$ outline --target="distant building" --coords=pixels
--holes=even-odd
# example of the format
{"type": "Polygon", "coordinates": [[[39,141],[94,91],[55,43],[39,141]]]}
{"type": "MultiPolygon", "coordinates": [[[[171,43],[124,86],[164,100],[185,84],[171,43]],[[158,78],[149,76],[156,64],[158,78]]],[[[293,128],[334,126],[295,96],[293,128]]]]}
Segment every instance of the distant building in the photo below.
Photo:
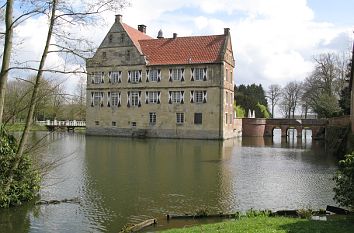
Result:
{"type": "Polygon", "coordinates": [[[93,57],[87,60],[87,114],[86,119],[87,135],[98,135],[135,136],[179,138],[222,139],[234,137],[234,89],[233,73],[235,62],[233,55],[229,28],[225,28],[222,35],[178,37],[175,32],[172,38],[164,38],[161,29],[156,40],[146,34],[146,25],[140,25],[135,29],[122,22],[122,15],[117,15],[114,23],[93,57]]]}

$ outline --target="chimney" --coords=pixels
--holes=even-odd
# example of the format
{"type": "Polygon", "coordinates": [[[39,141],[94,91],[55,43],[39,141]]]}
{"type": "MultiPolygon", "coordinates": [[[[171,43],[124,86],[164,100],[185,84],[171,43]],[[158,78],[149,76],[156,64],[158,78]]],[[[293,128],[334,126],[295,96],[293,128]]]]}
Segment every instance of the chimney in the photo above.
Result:
{"type": "Polygon", "coordinates": [[[163,33],[161,29],[160,29],[158,33],[157,39],[158,38],[159,39],[163,39],[164,37],[163,38],[163,33]]]}
{"type": "Polygon", "coordinates": [[[140,24],[142,25],[138,25],[138,30],[143,33],[146,34],[146,25],[140,24]]]}
{"type": "Polygon", "coordinates": [[[230,34],[230,28],[224,28],[224,35],[226,35],[230,34]]]}
{"type": "Polygon", "coordinates": [[[121,23],[122,21],[122,15],[120,14],[116,15],[115,16],[115,22],[116,22],[119,23],[117,22],[121,23]]]}
{"type": "Polygon", "coordinates": [[[173,39],[176,39],[177,37],[177,33],[173,33],[173,39]]]}

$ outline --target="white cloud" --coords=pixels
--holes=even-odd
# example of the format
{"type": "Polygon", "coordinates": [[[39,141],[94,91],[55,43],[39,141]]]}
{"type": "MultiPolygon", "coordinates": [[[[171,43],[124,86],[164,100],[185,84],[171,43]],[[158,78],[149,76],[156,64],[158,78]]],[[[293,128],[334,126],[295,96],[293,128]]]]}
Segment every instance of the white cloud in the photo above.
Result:
{"type": "MultiPolygon", "coordinates": [[[[313,67],[311,57],[319,52],[339,49],[339,42],[345,41],[345,37],[350,38],[351,34],[351,28],[342,27],[334,22],[316,22],[314,19],[315,11],[309,8],[306,0],[197,0],[192,1],[188,0],[131,0],[131,7],[116,13],[123,14],[123,21],[135,28],[139,24],[146,24],[149,36],[156,37],[158,30],[162,29],[165,37],[171,37],[174,31],[180,36],[201,35],[212,34],[222,34],[224,26],[231,28],[231,32],[236,63],[235,78],[237,84],[244,83],[262,83],[264,87],[274,83],[286,84],[289,80],[303,80],[313,67]]],[[[46,17],[28,20],[17,29],[16,35],[25,42],[17,52],[23,60],[30,59],[39,60],[46,32],[46,17]]],[[[114,21],[114,13],[108,13],[103,16],[106,20],[107,24],[96,26],[94,25],[76,30],[76,33],[91,39],[98,46],[114,21]]],[[[48,59],[48,66],[62,64],[66,61],[58,55],[51,55],[48,59]]]]}

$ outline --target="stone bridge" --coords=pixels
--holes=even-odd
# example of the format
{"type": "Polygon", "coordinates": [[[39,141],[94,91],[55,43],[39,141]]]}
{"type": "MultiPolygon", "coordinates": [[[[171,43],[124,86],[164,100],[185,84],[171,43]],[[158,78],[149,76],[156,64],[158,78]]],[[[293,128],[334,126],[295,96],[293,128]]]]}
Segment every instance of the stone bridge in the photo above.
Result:
{"type": "Polygon", "coordinates": [[[326,126],[328,125],[328,119],[303,119],[299,120],[295,119],[275,119],[253,118],[244,118],[242,122],[242,135],[247,137],[248,136],[255,136],[272,137],[275,129],[281,129],[281,136],[284,137],[288,136],[288,129],[296,129],[297,133],[297,137],[302,137],[302,133],[303,129],[308,129],[312,130],[312,139],[324,139],[326,126]]]}

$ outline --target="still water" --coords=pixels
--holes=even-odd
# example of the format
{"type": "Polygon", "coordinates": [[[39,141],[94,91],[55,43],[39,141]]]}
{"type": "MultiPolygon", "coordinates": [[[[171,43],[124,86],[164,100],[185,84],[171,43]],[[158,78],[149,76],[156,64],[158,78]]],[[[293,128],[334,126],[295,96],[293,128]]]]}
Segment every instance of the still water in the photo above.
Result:
{"type": "MultiPolygon", "coordinates": [[[[152,217],[158,218],[159,224],[157,230],[171,227],[178,223],[168,223],[164,220],[167,213],[179,214],[194,213],[199,209],[207,209],[210,213],[243,211],[251,208],[276,210],[281,209],[310,208],[316,209],[325,208],[327,204],[334,205],[332,188],[334,184],[331,179],[336,169],[336,159],[324,152],[325,145],[318,141],[312,141],[310,136],[302,139],[290,138],[286,141],[276,135],[274,139],[252,138],[238,138],[226,141],[155,139],[131,139],[111,137],[98,137],[72,133],[53,133],[43,139],[47,142],[44,150],[47,160],[59,159],[60,165],[50,172],[44,182],[44,187],[41,191],[41,199],[47,200],[80,197],[81,204],[66,204],[33,206],[33,204],[7,210],[0,210],[0,232],[119,232],[122,227],[128,223],[136,223],[152,217]]],[[[42,132],[33,134],[33,140],[40,138],[46,133],[42,132]]]]}

